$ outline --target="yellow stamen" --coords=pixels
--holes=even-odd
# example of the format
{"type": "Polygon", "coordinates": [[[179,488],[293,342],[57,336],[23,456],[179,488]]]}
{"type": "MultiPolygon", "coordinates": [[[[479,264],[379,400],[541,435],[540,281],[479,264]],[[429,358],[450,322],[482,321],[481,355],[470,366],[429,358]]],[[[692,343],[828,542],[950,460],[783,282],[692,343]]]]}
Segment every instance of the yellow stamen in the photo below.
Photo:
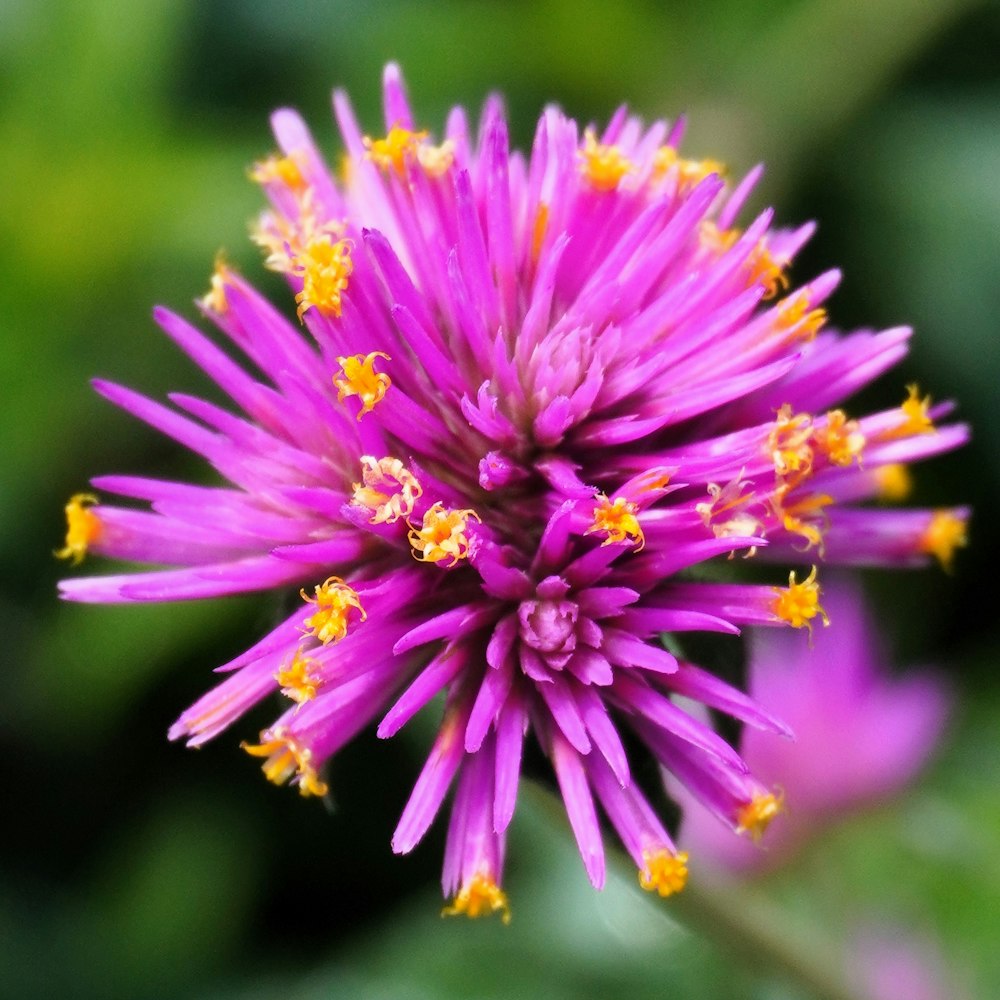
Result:
{"type": "Polygon", "coordinates": [[[796,574],[793,570],[789,576],[789,587],[773,587],[776,596],[771,604],[771,610],[774,615],[795,628],[807,627],[811,632],[812,626],[812,619],[819,615],[822,619],[825,626],[829,625],[829,620],[824,610],[819,603],[820,587],[816,581],[817,569],[814,564],[808,577],[801,583],[796,583],[796,574]]]}
{"type": "Polygon", "coordinates": [[[822,308],[811,309],[808,294],[804,291],[800,291],[780,301],[777,307],[777,330],[791,333],[794,339],[806,342],[814,340],[827,319],[827,311],[822,308]]]}
{"type": "Polygon", "coordinates": [[[280,686],[282,694],[301,705],[315,697],[323,682],[322,675],[315,671],[316,662],[298,650],[290,663],[275,674],[275,679],[280,686]]]}
{"type": "Polygon", "coordinates": [[[361,604],[358,593],[339,577],[331,576],[323,583],[314,588],[315,597],[308,596],[304,590],[299,591],[303,600],[317,608],[304,622],[306,631],[310,632],[323,644],[342,640],[346,636],[349,625],[349,613],[353,609],[359,612],[361,622],[366,621],[367,615],[361,604]]]}
{"type": "Polygon", "coordinates": [[[788,507],[782,507],[780,496],[776,502],[776,509],[782,519],[782,525],[787,532],[801,535],[807,541],[803,551],[817,546],[821,557],[823,553],[823,534],[828,525],[823,509],[834,502],[832,497],[826,494],[813,494],[799,500],[788,507]]]}
{"type": "Polygon", "coordinates": [[[260,184],[280,182],[296,193],[300,193],[307,187],[307,183],[296,160],[291,156],[283,156],[275,154],[254,164],[250,171],[250,178],[260,184]]]}
{"type": "Polygon", "coordinates": [[[429,177],[436,178],[442,177],[451,167],[454,162],[454,143],[450,140],[446,140],[441,144],[436,146],[425,142],[420,143],[416,149],[417,161],[424,171],[429,177]]]}
{"type": "Polygon", "coordinates": [[[646,891],[655,891],[664,898],[680,892],[684,889],[688,875],[687,865],[689,857],[687,852],[672,853],[663,848],[654,851],[643,851],[644,868],[638,872],[639,885],[646,891]]]}
{"type": "Polygon", "coordinates": [[[407,518],[412,513],[417,498],[421,496],[423,491],[418,481],[399,459],[388,457],[377,460],[371,456],[361,456],[362,482],[353,484],[353,502],[374,511],[369,523],[393,523],[401,518],[407,518]]]}
{"type": "Polygon", "coordinates": [[[848,466],[855,460],[859,462],[866,440],[856,420],[848,420],[844,412],[839,410],[828,411],[826,424],[814,429],[813,440],[817,449],[826,456],[833,465],[848,466]]]}
{"type": "Polygon", "coordinates": [[[891,436],[906,436],[933,433],[937,430],[929,413],[932,398],[928,395],[921,400],[918,385],[914,383],[907,386],[908,397],[901,405],[900,409],[903,416],[903,422],[891,432],[891,436]]]}
{"type": "Polygon", "coordinates": [[[438,562],[451,559],[450,567],[468,556],[470,542],[466,534],[470,517],[477,521],[482,520],[473,509],[446,509],[439,500],[424,513],[421,527],[417,528],[410,522],[408,537],[415,558],[422,562],[438,562]]]}
{"type": "Polygon", "coordinates": [[[710,174],[725,175],[726,169],[725,165],[712,159],[698,160],[681,158],[674,147],[667,145],[659,148],[654,156],[653,163],[653,178],[660,178],[673,167],[677,167],[678,189],[683,190],[692,188],[710,174]]]}
{"type": "Polygon", "coordinates": [[[780,790],[777,795],[770,793],[754,793],[752,800],[739,809],[737,815],[737,833],[747,833],[755,843],[759,841],[770,824],[784,809],[784,797],[780,790]]]}
{"type": "Polygon", "coordinates": [[[741,235],[741,229],[733,228],[721,231],[715,222],[707,220],[701,223],[698,231],[699,243],[702,248],[716,256],[720,256],[732,248],[741,235]]]}
{"type": "Polygon", "coordinates": [[[472,919],[500,912],[502,921],[505,925],[510,923],[511,917],[507,896],[489,875],[484,873],[477,873],[463,885],[450,906],[446,907],[442,910],[442,916],[453,916],[464,915],[472,919]]]}
{"type": "Polygon", "coordinates": [[[878,499],[889,502],[900,502],[906,499],[911,493],[913,484],[912,476],[907,466],[901,463],[892,463],[879,467],[873,471],[878,499]]]}
{"type": "Polygon", "coordinates": [[[920,550],[937,558],[942,568],[949,572],[951,571],[956,549],[968,545],[967,520],[948,510],[937,510],[933,515],[931,520],[920,539],[920,550]]]}
{"type": "Polygon", "coordinates": [[[775,424],[768,436],[766,447],[773,460],[776,474],[779,478],[788,480],[789,487],[798,484],[811,473],[813,462],[813,450],[810,442],[812,434],[812,417],[808,414],[794,414],[789,404],[784,404],[777,413],[775,424]]]}
{"type": "Polygon", "coordinates": [[[72,560],[73,565],[78,565],[84,558],[90,546],[99,540],[103,533],[103,525],[99,517],[90,507],[100,501],[93,494],[77,493],[71,497],[64,509],[67,520],[67,529],[64,547],[54,553],[57,558],[72,560]]]}
{"type": "MultiPolygon", "coordinates": [[[[744,508],[756,498],[751,483],[738,476],[724,486],[714,483],[708,484],[707,491],[711,500],[695,504],[695,510],[701,518],[706,528],[710,528],[716,538],[737,536],[744,537],[758,535],[763,531],[763,522],[744,508]]],[[[749,558],[757,553],[754,545],[745,554],[745,558],[749,558]]]]}
{"type": "Polygon", "coordinates": [[[789,261],[775,258],[766,247],[761,243],[751,255],[748,261],[750,271],[748,285],[760,284],[764,286],[764,293],[763,298],[767,300],[773,298],[780,291],[786,290],[790,284],[785,271],[789,261]]]}
{"type": "Polygon", "coordinates": [[[226,286],[231,274],[230,270],[221,254],[215,260],[213,273],[210,279],[210,289],[200,300],[203,307],[219,315],[225,314],[228,310],[228,304],[226,294],[226,286]]]}
{"type": "Polygon", "coordinates": [[[385,138],[373,140],[367,137],[363,139],[368,152],[367,156],[383,170],[393,169],[400,177],[405,176],[407,158],[417,153],[418,146],[428,136],[426,131],[414,132],[394,125],[385,138]]]}
{"type": "Polygon", "coordinates": [[[334,243],[342,237],[346,227],[342,221],[329,220],[319,221],[308,190],[301,200],[299,216],[294,222],[272,212],[264,212],[251,230],[251,240],[268,252],[264,266],[280,273],[302,273],[299,262],[311,244],[325,242],[334,243]]]}
{"type": "Polygon", "coordinates": [[[600,144],[592,130],[587,129],[584,134],[584,148],[580,151],[581,163],[581,172],[590,185],[598,191],[608,192],[617,188],[622,178],[633,169],[633,165],[621,152],[617,146],[600,144]]]}
{"type": "Polygon", "coordinates": [[[364,355],[360,354],[348,357],[338,357],[337,362],[341,368],[341,374],[333,376],[333,383],[338,392],[338,402],[349,396],[358,396],[363,405],[357,415],[358,420],[371,411],[384,397],[391,384],[390,378],[387,374],[374,372],[374,363],[376,358],[381,358],[387,361],[392,360],[387,354],[377,351],[364,355]]]}
{"type": "Polygon", "coordinates": [[[635,547],[635,551],[640,551],[645,545],[644,533],[637,517],[638,509],[636,504],[627,500],[623,497],[619,497],[612,501],[605,494],[597,494],[593,517],[593,522],[584,534],[599,533],[607,533],[602,545],[631,541],[635,547]]]}
{"type": "Polygon", "coordinates": [[[348,285],[353,266],[350,255],[352,244],[350,240],[339,240],[334,242],[330,237],[310,241],[302,253],[294,261],[291,271],[303,279],[302,289],[295,295],[298,316],[301,322],[306,311],[314,307],[324,316],[340,317],[342,310],[342,296],[348,285]]]}
{"type": "Polygon", "coordinates": [[[262,768],[266,778],[274,784],[282,784],[297,775],[299,792],[303,797],[327,795],[328,785],[318,777],[317,771],[311,762],[312,752],[307,748],[301,747],[280,728],[270,731],[263,731],[260,735],[262,743],[255,745],[243,741],[239,746],[252,756],[267,758],[262,768]]]}

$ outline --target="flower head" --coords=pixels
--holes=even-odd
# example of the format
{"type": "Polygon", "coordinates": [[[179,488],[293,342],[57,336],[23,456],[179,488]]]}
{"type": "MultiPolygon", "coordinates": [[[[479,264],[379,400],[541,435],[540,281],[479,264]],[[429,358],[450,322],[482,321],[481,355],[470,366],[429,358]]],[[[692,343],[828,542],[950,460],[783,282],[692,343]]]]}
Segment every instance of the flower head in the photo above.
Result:
{"type": "Polygon", "coordinates": [[[440,144],[413,120],[397,68],[385,75],[385,134],[365,137],[343,92],[334,101],[349,167],[335,180],[297,114],[283,109],[272,118],[280,152],[252,170],[271,203],[254,236],[290,285],[292,317],[284,317],[232,269],[219,266],[200,309],[231,347],[226,351],[174,312],[157,310],[160,327],[229,395],[231,408],[177,393],[168,407],[108,381],[94,383],[104,397],[206,459],[223,482],[212,488],[117,474],[94,480],[101,492],[151,504],[151,510],[71,500],[65,555],[95,553],[169,568],[65,581],[64,597],[93,602],[193,599],[277,588],[303,598],[289,618],[225,668],[226,678],[182,715],[169,734],[199,746],[268,696],[285,697],[285,710],[247,751],[263,758],[267,777],[322,796],[324,764],[364,726],[390,738],[441,691],[443,719],[392,841],[397,852],[415,848],[455,784],[443,877],[451,914],[510,913],[502,885],[507,828],[514,814],[523,743],[530,735],[550,759],[589,878],[599,887],[605,878],[598,804],[635,861],[642,886],[666,896],[683,888],[688,862],[632,774],[623,729],[736,831],[758,837],[779,809],[780,798],[713,729],[673,699],[694,699],[769,732],[788,733],[785,725],[744,694],[661,646],[660,633],[737,632],[745,624],[800,628],[824,619],[816,565],[828,560],[906,565],[949,560],[959,538],[928,511],[901,512],[867,504],[887,495],[881,472],[961,444],[965,428],[936,424],[949,410],[912,397],[900,409],[857,419],[841,403],[905,353],[908,330],[839,334],[827,327],[824,303],[839,279],[827,272],[788,295],[790,266],[813,227],[774,228],[770,210],[741,225],[739,218],[759,171],[730,188],[718,163],[680,157],[681,125],[643,125],[622,109],[603,130],[581,129],[554,107],[544,111],[529,155],[511,152],[501,103],[491,98],[475,135],[461,109],[452,113],[440,144]],[[699,569],[736,553],[783,566],[746,583],[706,582],[699,569]]]}

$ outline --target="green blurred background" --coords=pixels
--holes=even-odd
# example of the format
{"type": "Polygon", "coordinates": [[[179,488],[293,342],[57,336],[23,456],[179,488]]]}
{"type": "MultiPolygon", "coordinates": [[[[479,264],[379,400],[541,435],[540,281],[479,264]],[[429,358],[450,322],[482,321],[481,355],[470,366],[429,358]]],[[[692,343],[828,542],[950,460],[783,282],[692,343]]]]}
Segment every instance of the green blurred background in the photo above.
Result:
{"type": "Polygon", "coordinates": [[[753,889],[840,946],[861,920],[898,924],[932,940],[976,995],[1000,996],[1000,691],[992,510],[1000,479],[996,339],[1000,304],[1000,8],[966,0],[730,0],[696,7],[676,2],[338,2],[6,0],[0,6],[0,358],[0,573],[5,682],[0,712],[4,821],[0,826],[0,993],[14,997],[567,997],[789,998],[804,995],[761,963],[750,969],[670,922],[669,908],[640,894],[626,865],[602,895],[589,890],[564,823],[533,793],[515,822],[508,887],[516,911],[512,927],[438,919],[439,829],[408,859],[393,858],[387,842],[419,765],[420,733],[382,745],[369,733],[334,763],[335,810],[269,785],[236,746],[267,714],[195,755],[165,741],[167,725],[210,683],[210,668],[257,638],[275,614],[268,597],[166,607],[98,608],[61,605],[54,596],[64,500],[99,472],[204,476],[183,453],[96,398],[87,379],[102,374],[158,396],[173,388],[206,392],[206,384],[154,330],[149,307],[161,301],[192,315],[218,249],[275,292],[245,234],[262,201],[245,168],[271,149],[266,114],[286,103],[305,112],[325,150],[337,150],[327,102],[332,85],[347,85],[370,132],[378,132],[380,66],[391,57],[402,62],[421,121],[437,129],[452,102],[476,107],[490,88],[505,92],[518,144],[528,144],[541,104],[554,99],[579,119],[603,121],[623,99],[648,118],[690,113],[687,154],[721,158],[740,173],[762,157],[770,166],[757,203],[777,204],[780,223],[818,218],[821,231],[796,265],[797,279],[840,264],[847,276],[830,309],[842,327],[912,322],[919,330],[912,357],[864,401],[892,406],[914,377],[937,398],[957,398],[977,437],[966,451],[917,470],[918,503],[972,502],[979,513],[954,574],[873,575],[869,582],[900,661],[939,663],[957,689],[956,717],[936,763],[910,795],[831,831],[791,869],[753,889]]]}

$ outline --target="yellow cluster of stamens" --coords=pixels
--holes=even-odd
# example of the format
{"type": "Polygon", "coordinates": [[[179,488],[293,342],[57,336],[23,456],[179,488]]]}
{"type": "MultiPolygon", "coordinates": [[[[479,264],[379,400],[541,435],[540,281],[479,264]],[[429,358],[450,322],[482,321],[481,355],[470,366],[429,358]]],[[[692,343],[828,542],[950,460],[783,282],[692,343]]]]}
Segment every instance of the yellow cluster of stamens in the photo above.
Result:
{"type": "MultiPolygon", "coordinates": [[[[724,486],[714,483],[708,484],[707,489],[710,499],[694,506],[706,527],[711,529],[716,538],[736,536],[746,537],[760,534],[764,527],[761,519],[750,513],[748,507],[755,498],[751,482],[742,479],[740,474],[724,486]]],[[[748,559],[756,553],[756,547],[751,547],[745,555],[748,559]]]]}
{"type": "Polygon", "coordinates": [[[362,622],[366,620],[367,616],[357,592],[339,577],[331,576],[323,583],[314,588],[315,596],[310,597],[303,589],[300,593],[304,601],[315,606],[316,610],[304,621],[305,628],[321,643],[326,644],[342,640],[346,636],[350,621],[350,611],[357,611],[362,622]]]}
{"type": "Polygon", "coordinates": [[[829,625],[829,619],[819,602],[820,594],[820,587],[816,579],[818,570],[814,564],[808,577],[800,583],[796,581],[796,572],[790,572],[788,587],[773,587],[775,595],[770,607],[773,614],[794,628],[807,627],[811,633],[813,618],[820,616],[825,626],[829,625]]]}
{"type": "Polygon", "coordinates": [[[662,848],[655,851],[644,851],[643,855],[644,867],[638,873],[639,884],[644,890],[657,893],[664,898],[680,892],[684,889],[687,881],[689,856],[687,852],[679,852],[675,854],[662,848]]]}
{"type": "Polygon", "coordinates": [[[781,301],[777,306],[777,327],[779,331],[790,333],[793,339],[805,342],[813,341],[827,320],[827,311],[822,308],[811,309],[808,293],[802,289],[781,301]]]}
{"type": "Polygon", "coordinates": [[[591,129],[584,132],[584,145],[580,153],[580,168],[583,176],[590,186],[599,191],[608,192],[616,189],[624,176],[635,168],[616,145],[600,143],[591,129]]]}
{"type": "Polygon", "coordinates": [[[593,515],[593,521],[584,534],[599,533],[607,535],[601,546],[629,541],[634,545],[635,551],[640,551],[645,545],[644,533],[638,519],[638,505],[622,497],[617,497],[613,502],[606,494],[597,494],[593,515]]]}
{"type": "Polygon", "coordinates": [[[774,426],[769,433],[766,446],[774,464],[775,474],[785,487],[794,487],[812,472],[814,455],[812,444],[812,417],[807,413],[795,414],[789,404],[785,404],[778,410],[774,426]]]}
{"type": "Polygon", "coordinates": [[[315,698],[318,690],[322,686],[323,680],[322,675],[316,671],[316,662],[298,650],[289,664],[281,668],[275,675],[275,679],[281,688],[281,693],[300,705],[315,698]]]}
{"type": "Polygon", "coordinates": [[[781,520],[784,530],[790,533],[799,535],[806,540],[805,550],[817,546],[821,558],[824,552],[823,535],[826,525],[826,521],[823,509],[834,502],[832,497],[827,494],[811,494],[789,505],[783,505],[781,496],[775,502],[775,509],[781,520]]]}
{"type": "Polygon", "coordinates": [[[788,265],[789,260],[776,257],[770,252],[764,244],[760,243],[749,257],[748,264],[749,270],[748,285],[761,284],[764,288],[764,300],[770,299],[788,288],[789,280],[785,271],[788,265]]]}
{"type": "Polygon", "coordinates": [[[302,289],[295,295],[298,316],[301,322],[307,309],[314,308],[323,315],[329,317],[340,317],[342,310],[342,297],[348,286],[350,276],[353,271],[353,263],[351,259],[352,241],[345,239],[335,241],[328,236],[308,243],[291,265],[290,272],[302,278],[302,289]]]}
{"type": "Polygon", "coordinates": [[[500,912],[502,923],[509,924],[511,917],[507,896],[487,873],[477,873],[463,885],[450,906],[446,907],[442,910],[442,916],[454,916],[463,915],[474,919],[500,912]]]}
{"type": "Polygon", "coordinates": [[[231,277],[231,270],[221,254],[216,257],[213,272],[210,279],[209,291],[200,300],[201,305],[206,309],[219,315],[224,315],[228,310],[228,305],[226,289],[231,277]]]}
{"type": "Polygon", "coordinates": [[[813,437],[813,445],[825,455],[832,464],[840,466],[848,466],[856,460],[860,462],[860,457],[866,442],[865,438],[857,421],[848,419],[842,409],[828,411],[826,424],[814,428],[813,437]]]}
{"type": "Polygon", "coordinates": [[[454,161],[454,145],[449,139],[437,146],[427,142],[428,133],[424,131],[416,132],[394,125],[385,137],[380,139],[364,138],[368,158],[383,170],[393,170],[399,177],[405,177],[407,163],[416,161],[430,177],[439,177],[446,173],[454,161]]]}
{"type": "Polygon", "coordinates": [[[920,551],[934,556],[946,571],[951,571],[956,550],[967,545],[967,520],[948,510],[937,510],[933,515],[919,542],[920,551]]]}
{"type": "Polygon", "coordinates": [[[908,397],[901,405],[902,420],[899,426],[893,429],[890,436],[910,436],[922,434],[934,433],[936,429],[930,414],[931,399],[929,395],[921,399],[918,385],[914,383],[907,386],[908,397]]]}
{"type": "Polygon", "coordinates": [[[873,473],[878,499],[888,502],[900,502],[906,499],[911,493],[913,484],[912,476],[907,466],[901,463],[891,463],[874,469],[873,473]]]}
{"type": "Polygon", "coordinates": [[[720,230],[715,221],[705,220],[700,224],[698,232],[699,244],[703,249],[714,256],[719,257],[732,248],[741,235],[741,229],[735,228],[720,230]]]}
{"type": "Polygon", "coordinates": [[[737,816],[737,833],[747,833],[755,843],[759,841],[770,824],[784,809],[784,796],[780,792],[776,795],[769,793],[755,793],[750,801],[739,809],[737,816]]]}
{"type": "Polygon", "coordinates": [[[300,193],[306,189],[307,183],[298,162],[294,156],[274,154],[254,164],[250,170],[250,176],[253,181],[263,185],[278,182],[284,185],[293,192],[300,193]]]}
{"type": "Polygon", "coordinates": [[[374,511],[369,523],[393,523],[402,518],[408,518],[413,511],[416,501],[422,494],[422,488],[416,478],[398,459],[389,457],[377,459],[371,456],[361,456],[362,482],[353,484],[353,503],[374,511]]]}
{"type": "Polygon", "coordinates": [[[724,176],[726,169],[722,163],[711,159],[699,160],[687,159],[680,157],[675,147],[666,145],[659,148],[653,158],[653,178],[660,178],[673,168],[677,171],[678,190],[683,191],[694,187],[710,174],[724,176]]]}
{"type": "Polygon", "coordinates": [[[78,565],[84,558],[90,546],[99,540],[103,533],[103,525],[97,514],[90,507],[100,501],[95,495],[84,493],[76,493],[64,507],[67,521],[67,529],[64,547],[54,553],[57,558],[72,560],[73,565],[78,565]]]}
{"type": "Polygon", "coordinates": [[[338,402],[349,396],[358,396],[362,405],[357,415],[358,420],[371,411],[384,397],[392,382],[387,374],[375,372],[374,365],[376,358],[392,360],[387,354],[377,351],[364,355],[360,354],[348,357],[337,357],[337,362],[341,369],[340,374],[334,375],[333,382],[338,394],[338,402]]]}
{"type": "Polygon", "coordinates": [[[320,797],[328,793],[328,785],[318,777],[317,771],[311,762],[311,750],[298,745],[295,740],[287,736],[282,728],[261,732],[261,743],[256,745],[243,742],[240,747],[252,756],[267,758],[262,766],[265,777],[274,784],[283,784],[295,775],[298,779],[298,786],[300,795],[320,797]]]}
{"type": "Polygon", "coordinates": [[[467,534],[469,517],[481,522],[479,515],[472,509],[446,509],[439,500],[426,511],[419,529],[409,522],[408,540],[413,549],[413,555],[418,561],[435,563],[450,559],[449,568],[468,556],[470,542],[467,534]]]}

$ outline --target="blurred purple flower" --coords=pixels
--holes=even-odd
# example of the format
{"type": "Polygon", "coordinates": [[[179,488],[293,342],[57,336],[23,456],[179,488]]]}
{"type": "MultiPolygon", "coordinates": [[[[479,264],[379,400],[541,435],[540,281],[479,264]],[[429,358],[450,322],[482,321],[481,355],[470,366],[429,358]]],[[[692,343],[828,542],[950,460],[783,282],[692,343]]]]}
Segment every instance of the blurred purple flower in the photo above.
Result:
{"type": "Polygon", "coordinates": [[[755,630],[749,638],[749,687],[756,702],[784,720],[795,733],[794,741],[777,739],[758,729],[745,729],[740,753],[761,782],[781,789],[788,808],[770,830],[766,849],[737,838],[683,787],[676,790],[684,809],[681,839],[685,846],[726,867],[741,869],[783,862],[796,845],[835,820],[898,793],[913,779],[935,748],[945,722],[950,700],[942,678],[929,670],[891,677],[881,638],[868,613],[860,588],[844,579],[827,580],[823,601],[834,625],[808,640],[800,633],[755,630]]]}
{"type": "Polygon", "coordinates": [[[182,715],[169,734],[197,746],[224,730],[255,704],[280,691],[288,707],[253,747],[271,781],[292,781],[304,795],[324,795],[323,766],[350,738],[380,717],[378,735],[389,738],[440,692],[445,694],[443,722],[392,840],[397,853],[414,849],[457,780],[445,853],[444,886],[452,913],[508,912],[501,883],[507,827],[514,813],[524,737],[531,731],[551,761],[587,873],[597,887],[606,873],[595,797],[636,862],[644,887],[668,895],[683,887],[687,862],[631,775],[619,727],[631,729],[655,756],[739,829],[756,836],[777,810],[774,795],[714,731],[672,702],[679,693],[775,734],[786,726],[746,696],[660,647],[659,633],[697,630],[736,633],[743,624],[809,628],[825,618],[814,566],[820,559],[907,566],[948,559],[964,538],[964,510],[894,512],[863,503],[899,491],[900,465],[951,449],[967,439],[965,427],[936,425],[950,411],[911,391],[902,406],[855,421],[836,406],[905,355],[909,330],[839,334],[827,329],[823,304],[840,278],[830,271],[788,295],[787,267],[814,227],[775,229],[768,209],[742,229],[734,226],[761,170],[728,187],[719,164],[680,157],[681,123],[644,126],[622,108],[600,135],[549,107],[541,117],[530,157],[510,151],[501,102],[488,99],[476,136],[461,109],[452,110],[440,145],[415,125],[397,68],[385,72],[385,137],[364,138],[343,92],[333,102],[346,148],[342,176],[333,178],[299,116],[283,109],[272,120],[280,151],[252,170],[273,204],[254,232],[271,268],[287,276],[307,338],[221,260],[201,310],[245,358],[239,364],[181,317],[160,308],[158,324],[229,396],[239,413],[179,392],[168,407],[105,380],[95,385],[106,398],[206,459],[229,485],[208,487],[117,475],[97,478],[93,488],[151,504],[150,512],[73,497],[64,555],[78,561],[86,552],[173,568],[63,582],[64,597],[89,602],[170,601],[305,585],[302,603],[270,635],[220,669],[229,676],[182,715]],[[785,566],[766,584],[701,583],[683,572],[736,551],[785,566]]]}

